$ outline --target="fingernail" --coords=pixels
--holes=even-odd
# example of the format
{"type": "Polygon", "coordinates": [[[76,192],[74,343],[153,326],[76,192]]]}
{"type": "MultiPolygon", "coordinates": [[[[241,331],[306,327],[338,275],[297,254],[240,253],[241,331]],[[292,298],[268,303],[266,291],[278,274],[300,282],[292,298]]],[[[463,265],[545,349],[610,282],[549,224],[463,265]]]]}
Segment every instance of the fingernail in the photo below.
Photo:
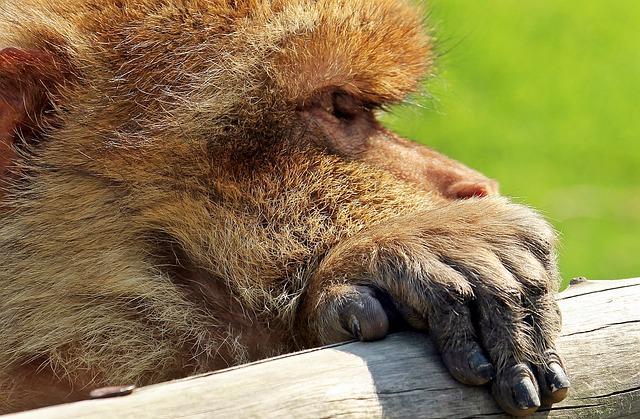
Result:
{"type": "Polygon", "coordinates": [[[352,334],[354,335],[356,339],[362,341],[362,336],[360,323],[358,319],[354,316],[350,321],[352,334]]]}
{"type": "Polygon", "coordinates": [[[571,386],[570,382],[562,366],[554,362],[549,364],[548,369],[545,375],[545,379],[550,392],[551,392],[551,402],[554,403],[561,401],[565,399],[571,386]]]}
{"type": "Polygon", "coordinates": [[[540,407],[541,403],[535,386],[529,375],[524,377],[518,377],[513,387],[514,396],[517,407],[523,410],[540,407]]]}
{"type": "Polygon", "coordinates": [[[471,368],[474,372],[482,378],[488,381],[494,378],[496,374],[495,368],[488,360],[484,354],[481,351],[477,350],[470,353],[468,361],[471,368]]]}
{"type": "Polygon", "coordinates": [[[92,390],[89,395],[91,399],[107,398],[112,397],[116,397],[123,396],[131,394],[136,387],[135,385],[130,385],[128,386],[117,386],[105,387],[92,390]]]}
{"type": "Polygon", "coordinates": [[[554,362],[554,363],[549,364],[548,370],[545,376],[550,389],[553,392],[571,387],[570,382],[564,370],[559,364],[554,362]]]}

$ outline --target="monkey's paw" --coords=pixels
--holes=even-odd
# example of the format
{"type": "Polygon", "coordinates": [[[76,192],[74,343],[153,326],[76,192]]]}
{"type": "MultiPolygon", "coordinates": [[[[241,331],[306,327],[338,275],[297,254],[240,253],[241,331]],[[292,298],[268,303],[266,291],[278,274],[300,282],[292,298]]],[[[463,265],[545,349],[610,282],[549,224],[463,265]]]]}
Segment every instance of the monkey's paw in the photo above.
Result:
{"type": "Polygon", "coordinates": [[[481,385],[493,380],[493,395],[504,410],[514,415],[531,415],[540,405],[559,402],[567,396],[570,385],[561,360],[556,352],[554,342],[560,331],[561,317],[554,296],[558,282],[554,248],[555,232],[535,211],[500,198],[483,198],[452,202],[420,213],[400,217],[380,223],[338,244],[323,258],[306,291],[300,314],[312,344],[324,344],[356,338],[365,342],[382,338],[390,331],[404,324],[416,329],[428,331],[434,339],[451,374],[464,384],[481,385]]]}

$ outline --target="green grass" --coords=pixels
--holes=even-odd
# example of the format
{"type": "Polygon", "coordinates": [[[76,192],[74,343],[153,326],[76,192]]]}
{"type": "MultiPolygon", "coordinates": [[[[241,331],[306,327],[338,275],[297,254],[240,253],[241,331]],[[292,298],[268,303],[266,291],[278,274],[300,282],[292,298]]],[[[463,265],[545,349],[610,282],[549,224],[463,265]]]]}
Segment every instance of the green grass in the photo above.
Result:
{"type": "Polygon", "coordinates": [[[432,0],[430,23],[435,26],[440,51],[446,52],[439,62],[439,77],[427,86],[438,101],[421,100],[425,107],[394,109],[385,119],[386,124],[402,134],[431,146],[499,180],[504,194],[540,209],[561,233],[560,265],[565,281],[578,275],[594,279],[607,279],[640,276],[640,48],[640,2],[633,0],[602,1],[598,0],[488,0],[473,2],[462,0],[432,0]]]}

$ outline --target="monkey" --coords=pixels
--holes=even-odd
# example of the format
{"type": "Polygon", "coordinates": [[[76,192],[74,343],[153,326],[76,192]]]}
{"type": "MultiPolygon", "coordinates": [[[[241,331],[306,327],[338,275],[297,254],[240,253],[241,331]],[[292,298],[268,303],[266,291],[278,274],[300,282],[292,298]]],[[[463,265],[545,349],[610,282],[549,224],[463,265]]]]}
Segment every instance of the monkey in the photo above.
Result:
{"type": "Polygon", "coordinates": [[[0,3],[0,303],[0,409],[7,412],[84,399],[92,388],[133,383],[146,385],[349,339],[373,341],[405,327],[429,333],[453,377],[469,385],[491,384],[496,401],[508,413],[524,416],[567,397],[570,383],[555,344],[562,318],[554,298],[559,283],[555,230],[534,210],[499,195],[497,182],[442,154],[398,136],[378,122],[378,113],[419,93],[424,80],[436,71],[434,39],[420,6],[404,0],[6,0],[0,3]]]}

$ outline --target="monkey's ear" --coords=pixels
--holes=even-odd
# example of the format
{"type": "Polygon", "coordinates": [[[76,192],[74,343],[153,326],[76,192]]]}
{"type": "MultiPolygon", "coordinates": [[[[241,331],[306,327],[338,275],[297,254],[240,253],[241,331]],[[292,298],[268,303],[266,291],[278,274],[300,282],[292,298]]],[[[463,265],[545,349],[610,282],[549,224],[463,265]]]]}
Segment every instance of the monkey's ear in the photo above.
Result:
{"type": "Polygon", "coordinates": [[[65,80],[65,72],[60,61],[50,54],[37,51],[8,47],[0,51],[0,179],[3,179],[15,156],[13,145],[19,137],[32,141],[36,140],[40,131],[42,123],[52,111],[51,95],[55,93],[65,80]]]}

